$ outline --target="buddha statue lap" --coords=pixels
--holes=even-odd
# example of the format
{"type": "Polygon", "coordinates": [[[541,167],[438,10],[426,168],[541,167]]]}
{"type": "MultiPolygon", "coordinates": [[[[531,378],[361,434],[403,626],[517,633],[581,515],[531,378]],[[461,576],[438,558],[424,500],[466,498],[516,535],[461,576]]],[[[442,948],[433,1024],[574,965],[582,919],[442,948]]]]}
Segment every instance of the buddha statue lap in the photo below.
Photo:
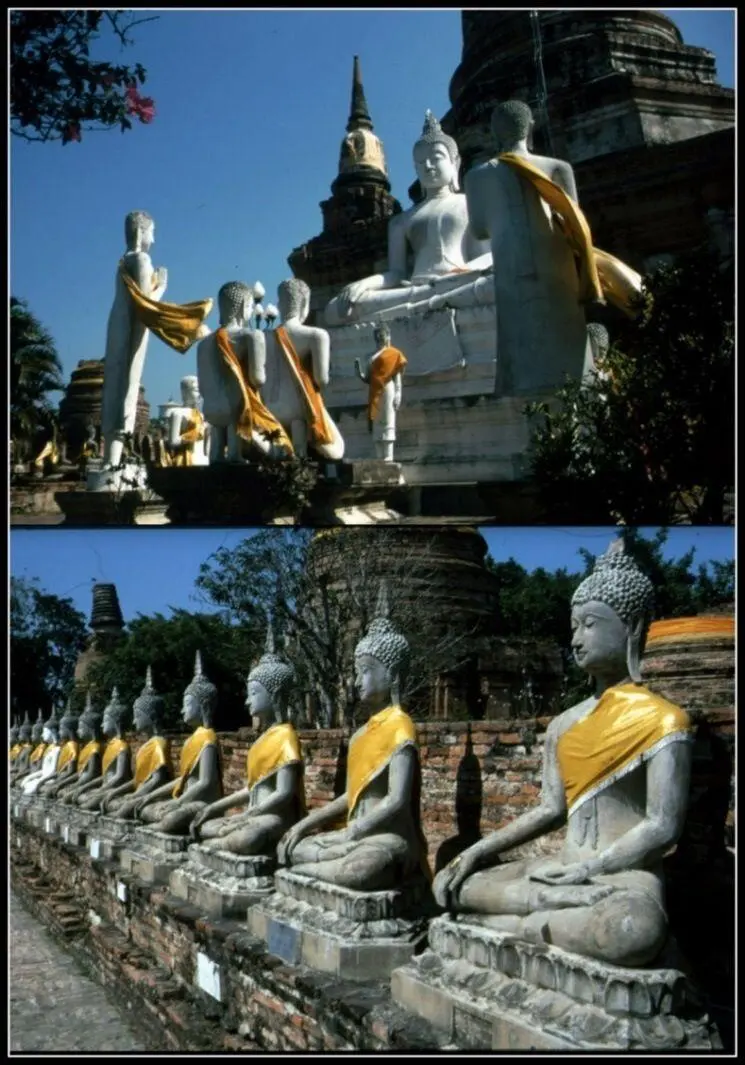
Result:
{"type": "Polygon", "coordinates": [[[344,794],[300,820],[283,838],[278,849],[279,863],[314,880],[358,891],[375,892],[397,889],[429,872],[420,820],[420,764],[414,723],[398,704],[400,684],[404,681],[410,653],[407,640],[393,626],[388,616],[387,592],[382,586],[374,621],[354,651],[360,702],[371,716],[353,735],[349,746],[346,786],[344,794]],[[346,827],[330,829],[343,818],[346,827]]]}
{"type": "Polygon", "coordinates": [[[132,779],[132,763],[129,745],[123,738],[122,732],[128,711],[127,705],[120,698],[114,686],[110,700],[103,711],[102,732],[109,740],[103,752],[100,777],[78,787],[77,803],[83,810],[98,811],[104,798],[111,794],[119,787],[132,779]]]}
{"type": "Polygon", "coordinates": [[[45,746],[44,752],[41,758],[41,766],[34,771],[27,774],[19,784],[24,796],[33,796],[37,794],[42,784],[51,779],[56,774],[61,748],[59,742],[59,723],[53,708],[50,717],[43,725],[42,734],[42,741],[45,746]]]}
{"type": "Polygon", "coordinates": [[[162,697],[155,692],[152,680],[152,669],[148,665],[145,685],[132,707],[134,728],[139,733],[144,733],[147,738],[136,754],[134,770],[134,776],[111,788],[100,798],[99,807],[102,814],[124,821],[133,820],[136,805],[146,796],[158,789],[171,779],[171,773],[168,741],[160,734],[165,705],[162,697]]]}
{"type": "Polygon", "coordinates": [[[85,708],[79,719],[77,733],[80,740],[85,742],[79,753],[75,775],[72,781],[63,786],[58,793],[61,802],[67,805],[76,805],[82,789],[89,785],[99,785],[102,771],[102,714],[94,710],[89,689],[87,694],[85,708]]]}
{"type": "Polygon", "coordinates": [[[298,736],[292,724],[287,721],[288,697],[296,679],[294,670],[275,654],[273,634],[270,626],[264,655],[248,675],[246,704],[252,715],[259,719],[261,735],[252,745],[247,755],[247,787],[206,807],[191,823],[191,837],[210,850],[225,851],[238,855],[274,855],[278,841],[305,813],[303,761],[298,736]],[[236,807],[249,807],[245,812],[226,816],[226,812],[236,807]]]}
{"type": "Polygon", "coordinates": [[[388,234],[388,271],[349,284],[325,308],[325,323],[330,326],[350,325],[359,322],[401,317],[445,307],[457,308],[493,303],[492,257],[487,243],[477,239],[469,223],[466,197],[458,191],[459,154],[456,142],[443,131],[431,112],[427,111],[422,136],[414,146],[414,164],[425,199],[390,220],[388,234]]]}
{"type": "Polygon", "coordinates": [[[60,748],[54,776],[40,784],[39,792],[42,797],[49,799],[56,799],[60,790],[74,782],[77,770],[77,763],[79,751],[79,744],[77,738],[78,716],[72,710],[70,699],[59,723],[59,736],[60,748]]]}
{"type": "Polygon", "coordinates": [[[432,887],[438,903],[466,923],[473,922],[531,943],[546,944],[611,965],[633,967],[653,965],[667,939],[662,859],[681,834],[687,808],[692,746],[691,721],[685,712],[642,686],[638,663],[652,604],[653,587],[618,541],[597,560],[593,571],[576,590],[572,602],[572,644],[575,661],[595,680],[595,694],[553,719],[546,733],[541,804],[464,851],[438,874],[432,887]],[[563,849],[554,857],[500,862],[502,852],[538,837],[566,822],[567,828],[563,849]]]}
{"type": "Polygon", "coordinates": [[[179,778],[173,783],[169,781],[135,800],[134,819],[151,827],[154,831],[177,836],[187,834],[192,821],[209,805],[222,796],[221,770],[217,735],[211,726],[217,700],[217,688],[203,675],[200,652],[196,653],[194,677],[185,690],[182,709],[182,719],[195,730],[186,741],[181,753],[179,778]]]}

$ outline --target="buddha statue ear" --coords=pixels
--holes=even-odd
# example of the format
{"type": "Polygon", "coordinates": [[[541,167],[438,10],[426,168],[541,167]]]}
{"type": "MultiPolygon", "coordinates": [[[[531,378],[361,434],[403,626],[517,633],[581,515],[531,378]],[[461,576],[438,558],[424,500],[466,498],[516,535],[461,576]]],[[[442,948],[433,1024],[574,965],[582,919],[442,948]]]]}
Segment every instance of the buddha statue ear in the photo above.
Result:
{"type": "Polygon", "coordinates": [[[400,675],[397,670],[391,677],[391,700],[393,705],[400,705],[400,675]]]}
{"type": "Polygon", "coordinates": [[[642,647],[642,641],[645,620],[642,615],[632,620],[628,627],[627,644],[627,665],[628,675],[634,683],[641,684],[642,680],[640,668],[640,662],[642,647]]]}

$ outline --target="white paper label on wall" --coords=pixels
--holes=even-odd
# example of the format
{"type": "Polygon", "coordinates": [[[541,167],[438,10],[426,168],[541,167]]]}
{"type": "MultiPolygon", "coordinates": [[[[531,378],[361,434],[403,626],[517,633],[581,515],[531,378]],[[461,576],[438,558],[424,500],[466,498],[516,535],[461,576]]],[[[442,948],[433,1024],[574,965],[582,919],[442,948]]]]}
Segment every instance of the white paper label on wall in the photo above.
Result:
{"type": "Polygon", "coordinates": [[[15,816],[17,819],[20,815],[20,809],[19,805],[15,805],[15,816]]]}
{"type": "Polygon", "coordinates": [[[65,842],[69,844],[69,826],[65,825],[63,829],[63,837],[65,842]]]}
{"type": "Polygon", "coordinates": [[[90,856],[94,859],[100,858],[101,848],[101,844],[100,840],[94,839],[90,839],[89,844],[89,852],[90,856]]]}
{"type": "Polygon", "coordinates": [[[46,819],[45,820],[45,829],[46,833],[50,834],[52,830],[51,827],[51,823],[49,818],[48,818],[46,819]]]}
{"type": "Polygon", "coordinates": [[[117,884],[117,898],[122,902],[127,902],[127,887],[125,883],[118,881],[117,884]]]}
{"type": "Polygon", "coordinates": [[[222,1001],[221,990],[220,968],[218,964],[214,962],[205,954],[201,952],[197,952],[197,961],[196,982],[198,987],[205,992],[218,1001],[222,1001]]]}
{"type": "Polygon", "coordinates": [[[16,845],[17,847],[21,847],[22,846],[22,842],[20,838],[21,837],[16,836],[16,845]]]}

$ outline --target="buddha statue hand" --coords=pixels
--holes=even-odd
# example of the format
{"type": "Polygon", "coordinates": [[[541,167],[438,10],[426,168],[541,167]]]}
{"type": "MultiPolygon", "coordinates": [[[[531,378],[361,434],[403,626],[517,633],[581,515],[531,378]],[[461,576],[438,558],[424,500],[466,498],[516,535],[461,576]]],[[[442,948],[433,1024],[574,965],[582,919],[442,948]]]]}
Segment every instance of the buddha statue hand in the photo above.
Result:
{"type": "Polygon", "coordinates": [[[554,862],[550,862],[534,870],[529,875],[529,879],[551,885],[569,885],[590,884],[593,873],[597,873],[601,869],[594,869],[591,863],[583,862],[565,865],[554,862]]]}
{"type": "Polygon", "coordinates": [[[285,866],[290,864],[292,852],[297,845],[308,833],[301,828],[302,822],[298,822],[282,837],[277,847],[277,856],[279,864],[285,866]]]}
{"type": "Polygon", "coordinates": [[[207,819],[205,815],[207,810],[205,810],[191,821],[189,828],[189,835],[194,842],[199,842],[201,833],[201,829],[207,819]]]}
{"type": "Polygon", "coordinates": [[[481,854],[476,845],[466,850],[455,858],[438,873],[433,882],[432,888],[434,896],[438,904],[444,909],[450,909],[453,901],[457,896],[457,892],[463,882],[479,869],[482,863],[481,854]]]}
{"type": "Polygon", "coordinates": [[[359,302],[370,291],[374,291],[376,287],[371,278],[366,278],[348,285],[341,291],[338,297],[338,304],[340,313],[342,317],[347,317],[352,313],[355,304],[359,302]]]}
{"type": "Polygon", "coordinates": [[[360,361],[357,357],[354,361],[355,369],[357,375],[364,383],[368,383],[369,378],[364,373],[362,370],[360,361]]]}

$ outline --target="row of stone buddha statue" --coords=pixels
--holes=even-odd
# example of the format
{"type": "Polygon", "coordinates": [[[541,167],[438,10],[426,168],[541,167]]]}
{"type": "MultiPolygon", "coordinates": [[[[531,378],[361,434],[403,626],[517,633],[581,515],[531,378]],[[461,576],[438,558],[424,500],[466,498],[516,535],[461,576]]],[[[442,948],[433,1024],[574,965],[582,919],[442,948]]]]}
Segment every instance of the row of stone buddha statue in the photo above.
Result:
{"type": "Polygon", "coordinates": [[[356,370],[369,386],[368,413],[379,457],[391,461],[405,355],[391,345],[386,323],[439,310],[489,306],[496,307],[497,395],[532,395],[588,373],[597,353],[597,332],[587,331],[586,308],[594,302],[610,302],[633,316],[643,280],[634,270],[592,245],[590,227],[578,204],[576,182],[569,162],[531,153],[528,144],[534,122],[529,106],[513,99],[497,106],[492,117],[493,156],[465,174],[465,193],[459,190],[460,155],[457,145],[429,111],[412,153],[422,199],[389,221],[387,270],[347,285],[325,308],[322,325],[309,326],[310,290],[303,280],[293,279],[280,284],[278,304],[283,325],[271,330],[248,328],[254,309],[254,288],[239,281],[228,282],[218,291],[219,328],[212,334],[203,322],[213,306],[211,298],[182,305],[162,302],[168,279],[164,267],[154,271],[149,252],[154,240],[154,221],[145,211],[130,212],[125,223],[127,249],[118,266],[115,298],[108,324],[102,406],[105,466],[118,466],[126,434],[133,432],[138,391],[150,331],[182,354],[196,341],[199,385],[204,401],[203,420],[198,408],[185,406],[183,447],[203,437],[204,420],[211,426],[210,454],[213,460],[240,461],[255,448],[266,456],[305,455],[309,446],[323,459],[335,461],[344,455],[344,442],[322,399],[329,380],[332,331],[361,322],[380,330],[366,368],[356,370]]]}
{"type": "Polygon", "coordinates": [[[351,736],[344,793],[307,813],[305,801],[303,755],[298,735],[286,715],[295,670],[274,651],[270,635],[265,654],[247,678],[247,706],[261,724],[260,736],[248,750],[244,788],[224,796],[219,739],[212,726],[217,694],[197,659],[195,674],[184,695],[182,717],[192,731],[181,752],[178,777],[171,779],[167,743],[159,733],[163,702],[153,689],[151,675],[133,707],[135,729],[148,737],[132,763],[122,731],[127,710],[115,691],[101,719],[88,703],[78,722],[69,708],[60,720],[36,721],[32,738],[50,744],[47,751],[32,747],[27,721],[11,752],[13,789],[146,824],[159,832],[185,836],[208,848],[240,855],[271,855],[290,871],[319,882],[359,892],[398,890],[409,883],[426,880],[438,906],[471,924],[481,924],[531,943],[545,943],[613,965],[636,967],[654,965],[668,937],[662,859],[681,834],[688,801],[692,730],[688,714],[643,686],[638,665],[652,605],[653,585],[616,540],[575,591],[572,601],[572,646],[575,660],[594,682],[594,693],[552,720],[545,736],[541,799],[535,807],[469,847],[431,878],[421,814],[421,763],[416,726],[399,704],[410,654],[408,642],[391,621],[384,587],[370,628],[355,648],[356,683],[368,720],[351,736]],[[555,856],[509,861],[504,854],[566,824],[564,844],[555,856]]]}

